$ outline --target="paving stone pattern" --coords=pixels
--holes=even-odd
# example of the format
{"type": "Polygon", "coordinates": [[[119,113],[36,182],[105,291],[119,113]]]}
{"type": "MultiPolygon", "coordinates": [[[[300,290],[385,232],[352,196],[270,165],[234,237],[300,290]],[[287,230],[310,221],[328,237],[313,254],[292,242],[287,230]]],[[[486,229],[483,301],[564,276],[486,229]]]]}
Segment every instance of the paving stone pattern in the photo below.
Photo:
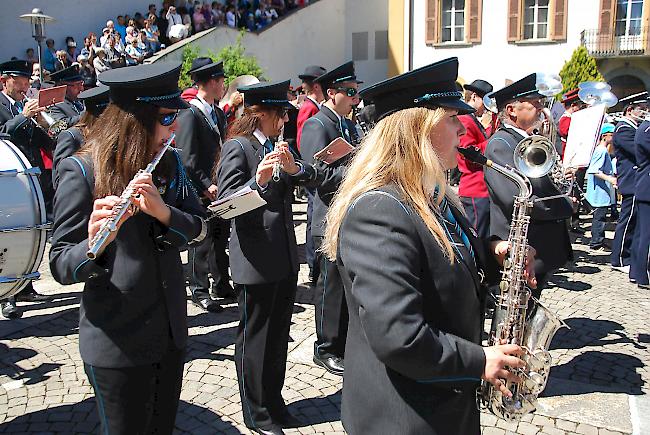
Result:
{"type": "MultiPolygon", "coordinates": [[[[543,296],[544,303],[564,320],[571,329],[563,329],[556,335],[551,352],[557,364],[552,371],[553,389],[545,400],[561,399],[569,395],[608,392],[641,395],[649,393],[648,310],[650,306],[650,292],[641,290],[629,283],[623,274],[611,271],[605,255],[592,255],[579,238],[575,244],[576,262],[555,274],[543,296]],[[563,392],[565,383],[575,387],[563,392]]],[[[97,422],[92,389],[84,373],[78,350],[78,304],[81,286],[61,287],[53,281],[45,263],[40,267],[44,278],[35,285],[41,292],[55,294],[61,298],[50,304],[20,304],[26,311],[23,319],[11,322],[4,320],[0,322],[0,433],[85,434],[96,432],[97,422]]],[[[236,305],[228,304],[220,314],[205,313],[189,304],[190,337],[185,367],[181,403],[176,423],[176,434],[229,434],[250,433],[243,424],[233,356],[238,315],[236,305]]],[[[304,427],[286,431],[295,434],[344,434],[340,420],[341,380],[311,363],[314,335],[314,310],[315,294],[307,286],[300,286],[294,311],[286,382],[283,394],[291,410],[305,423],[304,427]]],[[[481,414],[482,432],[487,435],[506,434],[621,434],[629,431],[615,430],[608,424],[592,426],[579,419],[556,418],[537,411],[517,423],[508,423],[486,413],[481,414]]],[[[295,206],[297,240],[304,240],[305,204],[295,206]]],[[[305,282],[307,269],[303,263],[300,278],[305,282]]]]}

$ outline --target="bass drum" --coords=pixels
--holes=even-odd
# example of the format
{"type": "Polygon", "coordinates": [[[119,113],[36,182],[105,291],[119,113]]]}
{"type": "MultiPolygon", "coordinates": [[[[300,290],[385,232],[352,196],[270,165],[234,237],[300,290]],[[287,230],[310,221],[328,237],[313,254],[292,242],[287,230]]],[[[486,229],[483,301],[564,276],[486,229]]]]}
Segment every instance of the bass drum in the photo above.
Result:
{"type": "Polygon", "coordinates": [[[14,295],[24,288],[30,280],[38,279],[40,275],[37,271],[44,254],[48,227],[43,196],[38,178],[39,168],[33,168],[23,153],[5,137],[0,139],[0,210],[0,300],[14,295]]]}

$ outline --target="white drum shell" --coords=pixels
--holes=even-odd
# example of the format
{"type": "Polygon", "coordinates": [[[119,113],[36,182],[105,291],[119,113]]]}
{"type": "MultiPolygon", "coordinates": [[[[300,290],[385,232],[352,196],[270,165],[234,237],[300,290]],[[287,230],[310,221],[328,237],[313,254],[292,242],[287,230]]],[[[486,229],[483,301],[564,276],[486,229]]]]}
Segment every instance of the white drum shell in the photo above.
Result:
{"type": "Polygon", "coordinates": [[[32,276],[34,280],[37,276],[37,270],[44,254],[46,241],[46,212],[42,192],[37,175],[26,173],[32,166],[22,152],[10,141],[0,139],[0,300],[12,296],[24,288],[29,281],[27,277],[32,276]],[[17,171],[15,176],[10,174],[12,170],[17,171]]]}

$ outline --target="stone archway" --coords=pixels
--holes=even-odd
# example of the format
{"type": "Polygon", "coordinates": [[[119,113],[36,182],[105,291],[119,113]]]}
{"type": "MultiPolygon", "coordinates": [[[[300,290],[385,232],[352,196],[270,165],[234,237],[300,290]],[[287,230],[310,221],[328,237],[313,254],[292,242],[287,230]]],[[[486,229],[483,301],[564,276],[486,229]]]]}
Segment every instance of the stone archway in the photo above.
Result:
{"type": "Polygon", "coordinates": [[[625,97],[631,95],[639,93],[646,91],[646,87],[642,80],[635,76],[627,74],[628,75],[621,75],[609,80],[609,84],[610,84],[612,88],[612,92],[620,99],[625,97]]]}

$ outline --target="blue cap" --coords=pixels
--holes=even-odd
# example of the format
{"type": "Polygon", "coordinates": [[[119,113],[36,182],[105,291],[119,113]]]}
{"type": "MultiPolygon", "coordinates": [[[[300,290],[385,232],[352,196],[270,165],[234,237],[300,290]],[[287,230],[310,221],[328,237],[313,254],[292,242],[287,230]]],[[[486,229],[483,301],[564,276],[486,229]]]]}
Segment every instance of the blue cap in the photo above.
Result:
{"type": "Polygon", "coordinates": [[[615,131],[615,127],[613,124],[609,123],[604,123],[601,128],[600,134],[601,136],[608,133],[612,133],[615,131]]]}

